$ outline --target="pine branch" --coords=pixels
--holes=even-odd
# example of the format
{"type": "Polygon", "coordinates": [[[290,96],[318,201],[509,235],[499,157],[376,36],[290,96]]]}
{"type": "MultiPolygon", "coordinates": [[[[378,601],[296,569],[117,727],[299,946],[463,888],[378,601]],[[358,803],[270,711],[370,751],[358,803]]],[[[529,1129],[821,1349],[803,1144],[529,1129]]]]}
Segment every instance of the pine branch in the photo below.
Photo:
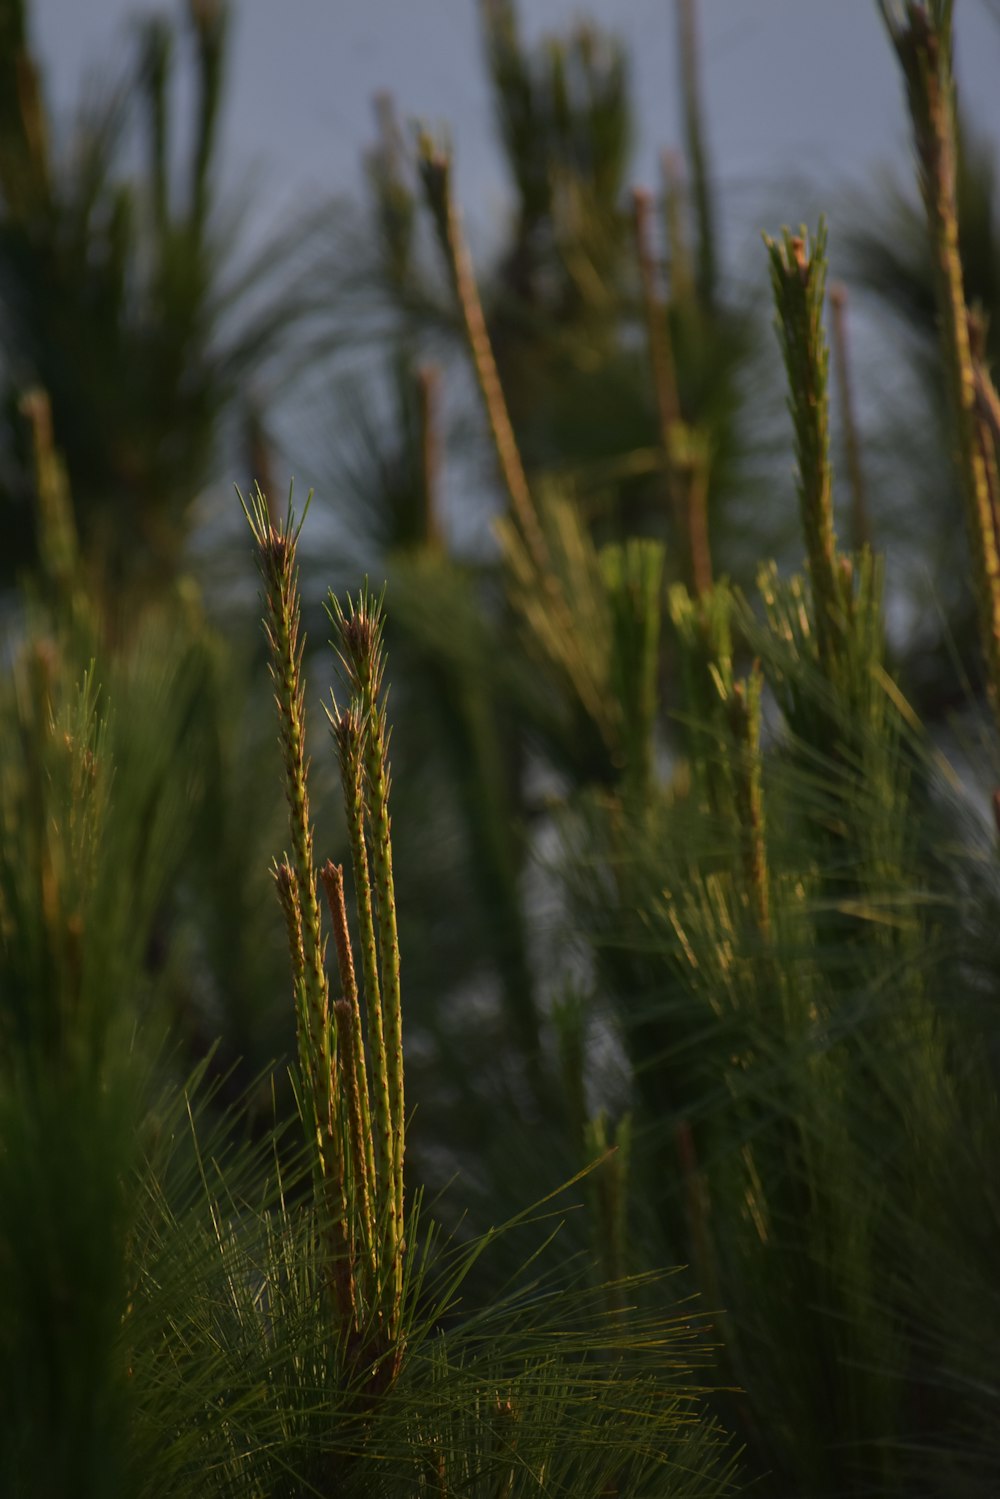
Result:
{"type": "Polygon", "coordinates": [[[851,543],[853,550],[858,551],[872,543],[872,534],[861,455],[861,449],[855,412],[846,327],[847,288],[839,282],[830,286],[829,297],[831,312],[832,348],[839,395],[846,461],[852,496],[851,529],[851,543]]]}
{"type": "Polygon", "coordinates": [[[951,26],[952,0],[931,0],[929,5],[907,0],[904,6],[880,0],[881,10],[904,76],[921,189],[930,237],[945,373],[957,439],[957,454],[973,567],[973,580],[991,704],[1000,726],[1000,555],[991,490],[997,474],[990,471],[991,449],[984,442],[977,406],[977,385],[960,253],[956,186],[957,156],[951,26]]]}
{"type": "Polygon", "coordinates": [[[826,265],[826,228],[822,221],[811,246],[804,230],[797,236],[785,229],[780,243],[766,236],[777,314],[777,328],[787,370],[790,408],[794,424],[801,518],[806,544],[820,662],[831,679],[835,671],[837,622],[842,612],[842,591],[837,569],[833,511],[833,487],[829,448],[828,350],[822,326],[826,265]]]}
{"type": "Polygon", "coordinates": [[[422,141],[421,172],[426,194],[455,293],[497,457],[516,523],[535,565],[541,576],[551,576],[551,562],[547,545],[532,498],[511,423],[490,340],[470,256],[451,188],[451,164],[449,155],[425,136],[422,141]]]}
{"type": "MultiPolygon", "coordinates": [[[[388,1268],[392,1277],[391,1327],[397,1326],[403,1285],[405,1112],[400,971],[389,806],[388,732],[382,694],[384,665],[381,599],[373,599],[365,588],[345,611],[331,593],[327,609],[336,634],[335,647],[352,697],[346,720],[352,724],[347,754],[354,787],[364,780],[361,801],[371,854],[370,870],[377,902],[378,956],[382,1050],[376,1061],[376,1097],[388,1116],[379,1120],[383,1133],[388,1125],[388,1141],[383,1137],[388,1268]]],[[[359,838],[357,792],[352,792],[356,804],[350,811],[352,846],[364,843],[364,830],[359,838]]],[[[364,946],[372,941],[368,915],[362,916],[364,946]]],[[[366,978],[374,971],[374,952],[370,950],[365,966],[366,978]]],[[[336,704],[330,723],[345,723],[345,714],[336,719],[336,704]]]]}

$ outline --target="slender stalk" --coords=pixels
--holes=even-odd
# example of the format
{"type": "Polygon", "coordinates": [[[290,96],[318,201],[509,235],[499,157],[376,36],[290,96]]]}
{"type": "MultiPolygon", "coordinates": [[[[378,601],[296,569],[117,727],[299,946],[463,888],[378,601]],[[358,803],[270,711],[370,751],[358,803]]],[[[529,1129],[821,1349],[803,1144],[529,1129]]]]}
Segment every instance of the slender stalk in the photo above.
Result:
{"type": "Polygon", "coordinates": [[[263,492],[258,487],[245,510],[257,548],[258,562],[265,586],[266,631],[271,653],[270,669],[274,685],[293,853],[291,859],[300,913],[303,970],[298,1018],[307,1052],[317,1059],[316,1077],[332,1080],[326,1083],[327,1098],[315,1097],[318,1126],[331,1128],[330,1094],[332,1087],[333,1054],[322,930],[313,858],[313,834],[306,775],[304,690],[301,671],[304,640],[300,631],[300,608],[295,557],[298,534],[290,515],[282,528],[272,526],[263,492]]]}
{"type": "Polygon", "coordinates": [[[671,431],[681,419],[676,370],[669,328],[664,307],[659,296],[651,230],[652,198],[647,189],[636,187],[632,191],[633,228],[653,376],[653,380],[664,447],[669,455],[671,431]]]}
{"type": "Polygon", "coordinates": [[[847,288],[838,281],[830,286],[829,299],[831,311],[831,340],[843,427],[845,457],[852,496],[851,527],[852,550],[859,551],[865,546],[871,546],[872,536],[857,423],[855,415],[846,326],[847,288]]]}
{"type": "Polygon", "coordinates": [[[593,1179],[596,1239],[602,1274],[607,1284],[608,1307],[611,1312],[620,1313],[624,1308],[621,1285],[626,1273],[628,1230],[629,1179],[632,1135],[630,1114],[624,1116],[612,1127],[606,1113],[602,1111],[585,1123],[584,1145],[587,1155],[592,1158],[602,1157],[593,1179]]]}
{"type": "Polygon", "coordinates": [[[55,445],[51,406],[47,392],[35,386],[21,397],[20,408],[31,428],[38,513],[38,538],[39,552],[44,568],[54,583],[64,591],[70,588],[79,557],[78,539],[66,470],[55,445]]]}
{"type": "Polygon", "coordinates": [[[422,144],[421,171],[427,197],[450,274],[491,433],[498,462],[517,525],[538,571],[545,576],[552,576],[549,549],[537,515],[513,431],[488,332],[469,251],[451,189],[451,166],[449,156],[425,138],[422,144]]]}
{"type": "Polygon", "coordinates": [[[768,939],[771,927],[768,864],[765,837],[760,736],[763,675],[758,662],[747,680],[734,684],[729,702],[730,720],[736,744],[735,779],[736,808],[739,821],[744,877],[756,924],[762,937],[768,939]]]}
{"type": "Polygon", "coordinates": [[[669,299],[672,306],[685,308],[693,304],[695,287],[691,256],[686,230],[684,206],[685,198],[682,160],[678,152],[667,150],[660,155],[664,198],[664,219],[668,249],[669,299]]]}
{"type": "Polygon", "coordinates": [[[342,1334],[355,1327],[358,1314],[352,1203],[347,1190],[343,1137],[344,1070],[331,1023],[320,913],[313,859],[313,833],[307,785],[304,693],[296,548],[301,526],[296,527],[290,505],[283,524],[273,525],[264,495],[258,485],[248,505],[240,496],[257,549],[257,559],[265,587],[265,628],[269,643],[293,853],[277,870],[277,889],[286,917],[295,980],[297,1033],[307,1129],[316,1133],[315,1167],[326,1200],[332,1244],[330,1284],[342,1334]]]}
{"type": "Polygon", "coordinates": [[[382,92],[375,96],[374,103],[377,128],[377,143],[367,156],[366,164],[374,192],[380,231],[382,255],[388,277],[393,286],[405,293],[410,279],[411,257],[415,204],[405,169],[405,148],[393,98],[390,93],[382,92]]]}
{"type": "Polygon", "coordinates": [[[828,678],[834,669],[836,619],[840,610],[841,588],[836,566],[836,544],[833,515],[833,486],[829,447],[828,349],[822,325],[826,264],[826,228],[822,220],[811,247],[804,233],[795,236],[785,229],[781,243],[766,237],[777,312],[777,327],[787,370],[797,458],[800,508],[814,602],[815,624],[820,661],[828,678]]]}
{"type": "Polygon", "coordinates": [[[683,423],[674,429],[671,458],[672,470],[679,495],[686,535],[690,584],[694,593],[703,599],[713,586],[713,572],[708,527],[708,502],[710,457],[708,440],[702,429],[683,423]]]}
{"type": "Polygon", "coordinates": [[[10,93],[5,102],[4,117],[16,149],[0,153],[0,179],[8,203],[15,213],[20,214],[47,204],[51,192],[52,170],[50,155],[49,126],[38,68],[26,44],[22,23],[13,26],[13,36],[5,35],[5,41],[13,43],[12,72],[10,93]]]}
{"type": "MultiPolygon", "coordinates": [[[[378,902],[380,961],[383,990],[383,1007],[392,1132],[392,1181],[398,1241],[401,1248],[403,1215],[403,1170],[405,1123],[400,967],[388,798],[389,782],[386,760],[387,745],[383,718],[372,710],[366,755],[373,870],[378,902]]],[[[401,1286],[402,1263],[398,1259],[395,1268],[401,1286]]]]}
{"type": "Polygon", "coordinates": [[[150,156],[151,203],[157,235],[163,236],[167,230],[169,214],[169,189],[167,107],[168,90],[171,79],[172,30],[164,18],[150,18],[145,24],[142,39],[142,82],[148,119],[150,156]]]}
{"type": "Polygon", "coordinates": [[[439,495],[442,452],[440,419],[441,375],[437,365],[424,365],[417,371],[417,387],[419,406],[420,452],[421,470],[421,494],[423,505],[423,542],[434,551],[442,551],[442,539],[439,512],[439,495]]]}
{"type": "Polygon", "coordinates": [[[365,833],[363,781],[363,728],[359,707],[353,703],[344,711],[335,706],[327,712],[338,754],[349,840],[351,849],[372,1069],[372,1104],[375,1122],[375,1180],[378,1185],[376,1196],[379,1218],[384,1217],[388,1251],[394,1256],[398,1237],[394,1192],[382,1200],[392,1176],[394,1158],[392,1113],[370,873],[365,833]]]}
{"type": "Polygon", "coordinates": [[[977,406],[977,386],[960,254],[956,189],[956,150],[953,76],[951,66],[951,0],[931,0],[930,6],[907,0],[904,7],[880,0],[883,17],[904,74],[921,189],[929,230],[946,377],[957,437],[957,456],[965,507],[989,696],[1000,726],[1000,551],[994,522],[990,475],[977,406]]]}
{"type": "Polygon", "coordinates": [[[333,1011],[338,1041],[338,1058],[346,1100],[351,1176],[351,1199],[360,1212],[363,1245],[373,1280],[377,1274],[374,1226],[370,1190],[369,1157],[371,1149],[371,1130],[368,1116],[367,1083],[363,1050],[358,1048],[355,1018],[357,1007],[355,995],[355,1005],[345,998],[334,1000],[333,1011]]]}
{"type": "MultiPolygon", "coordinates": [[[[360,1141],[361,1153],[355,1164],[356,1177],[363,1185],[363,1215],[368,1243],[373,1244],[371,1196],[376,1181],[368,1079],[365,1055],[363,1026],[346,911],[343,868],[328,860],[320,872],[331,916],[343,999],[347,1006],[351,1022],[351,1052],[345,1053],[344,1065],[350,1091],[352,1144],[356,1155],[360,1141]]],[[[338,1011],[336,1018],[337,1032],[340,1039],[343,1023],[342,1014],[338,1011]]]]}
{"type": "Polygon", "coordinates": [[[704,112],[700,89],[701,80],[696,0],[677,0],[678,54],[687,157],[690,163],[693,179],[695,209],[698,225],[698,290],[703,304],[710,309],[714,303],[717,278],[715,243],[715,219],[703,122],[704,112]]]}
{"type": "Polygon", "coordinates": [[[542,598],[555,636],[564,644],[560,656],[587,711],[599,724],[603,717],[599,690],[591,680],[578,645],[578,628],[562,576],[554,566],[552,552],[529,488],[507,408],[458,211],[451,195],[449,158],[425,137],[422,143],[422,174],[427,198],[449,270],[503,479],[510,499],[511,519],[503,539],[509,565],[530,578],[530,588],[542,598]]]}
{"type": "Polygon", "coordinates": [[[379,960],[386,1076],[388,1088],[391,1132],[390,1153],[390,1219],[395,1221],[393,1236],[398,1252],[393,1266],[396,1295],[402,1295],[403,1168],[405,1127],[400,964],[396,915],[389,806],[388,736],[382,702],[383,668],[381,606],[365,592],[344,612],[334,599],[332,617],[339,634],[341,659],[361,714],[361,745],[366,791],[365,801],[371,845],[371,864],[378,907],[379,960]]]}
{"type": "Polygon", "coordinates": [[[197,60],[197,87],[196,120],[190,192],[190,217],[192,226],[200,239],[206,223],[211,183],[211,169],[217,137],[222,88],[226,33],[229,20],[228,8],[218,0],[189,0],[189,11],[193,26],[197,60]]]}
{"type": "Polygon", "coordinates": [[[969,320],[970,342],[974,375],[978,434],[989,492],[995,542],[1000,550],[1000,400],[989,370],[986,355],[986,327],[983,319],[977,312],[970,312],[969,320]]]}
{"type": "MultiPolygon", "coordinates": [[[[292,965],[294,1003],[298,1012],[305,985],[305,959],[297,882],[295,872],[286,858],[273,869],[277,896],[286,922],[286,934],[292,965]]],[[[297,1040],[300,1068],[309,1088],[311,1096],[315,1097],[318,1083],[315,1073],[315,1060],[304,1028],[297,1026],[297,1040]]]]}

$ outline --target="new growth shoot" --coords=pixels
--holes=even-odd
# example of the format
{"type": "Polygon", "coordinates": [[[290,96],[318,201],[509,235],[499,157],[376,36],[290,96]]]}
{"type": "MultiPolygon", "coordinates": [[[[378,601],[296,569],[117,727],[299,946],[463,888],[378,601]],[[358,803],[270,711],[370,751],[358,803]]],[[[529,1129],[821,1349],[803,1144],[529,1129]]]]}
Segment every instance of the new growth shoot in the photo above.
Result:
{"type": "Polygon", "coordinates": [[[313,1171],[329,1246],[329,1285],[341,1346],[349,1364],[372,1387],[383,1388],[394,1379],[400,1364],[404,1237],[404,1104],[399,959],[390,838],[388,737],[384,705],[381,601],[364,592],[344,610],[332,596],[327,609],[334,629],[333,644],[349,699],[327,710],[339,762],[351,851],[360,942],[362,986],[359,990],[347,916],[343,869],[329,860],[316,872],[307,780],[305,689],[296,549],[301,529],[289,504],[284,521],[275,524],[259,486],[248,503],[240,496],[252,533],[264,586],[265,624],[278,717],[291,846],[274,869],[291,955],[297,1029],[299,1106],[313,1152],[313,1171]],[[332,1001],[318,886],[322,886],[332,923],[339,993],[332,1001]]]}

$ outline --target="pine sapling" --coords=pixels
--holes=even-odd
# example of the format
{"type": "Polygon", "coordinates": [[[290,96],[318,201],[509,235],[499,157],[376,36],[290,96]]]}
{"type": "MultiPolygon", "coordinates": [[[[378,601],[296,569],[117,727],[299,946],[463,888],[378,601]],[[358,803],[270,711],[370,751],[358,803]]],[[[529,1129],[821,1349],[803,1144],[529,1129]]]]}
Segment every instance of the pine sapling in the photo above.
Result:
{"type": "Polygon", "coordinates": [[[401,1298],[403,1270],[403,1165],[405,1126],[399,945],[396,918],[389,804],[388,732],[382,695],[384,666],[381,599],[373,599],[366,589],[344,609],[331,594],[327,609],[335,631],[334,645],[352,701],[346,715],[334,704],[329,716],[339,746],[343,743],[353,783],[354,806],[348,812],[353,849],[360,865],[366,836],[371,853],[370,871],[375,892],[378,924],[378,955],[376,968],[369,896],[358,896],[368,911],[358,910],[364,938],[366,985],[369,979],[379,992],[382,1043],[376,1063],[381,1112],[382,1156],[385,1168],[387,1253],[392,1276],[394,1302],[401,1298]]]}
{"type": "Polygon", "coordinates": [[[289,506],[285,521],[274,524],[259,486],[249,504],[244,503],[265,588],[265,625],[270,651],[293,854],[275,866],[276,888],[285,918],[291,956],[296,1007],[300,1106],[309,1137],[315,1142],[314,1169],[327,1212],[331,1251],[329,1273],[342,1347],[372,1365],[372,1378],[393,1377],[397,1368],[398,1294],[391,1315],[385,1315],[381,1296],[382,1272],[376,1250],[372,1196],[372,1149],[368,1105],[368,1087],[356,990],[352,994],[344,938],[335,877],[324,870],[324,883],[335,907],[334,926],[341,976],[347,992],[331,1006],[325,966],[325,950],[313,853],[313,830],[308,794],[300,601],[295,552],[300,531],[289,506]]]}
{"type": "Polygon", "coordinates": [[[277,886],[293,946],[293,969],[296,973],[297,1035],[311,1125],[315,1127],[324,1174],[329,1176],[331,1139],[334,1128],[332,1082],[335,1046],[329,1020],[329,996],[324,964],[324,947],[313,857],[313,828],[308,795],[305,738],[306,721],[302,669],[303,640],[300,627],[301,613],[295,556],[301,523],[296,527],[290,506],[284,526],[273,526],[263,494],[258,487],[249,504],[243,503],[257,550],[257,559],[265,590],[265,627],[270,653],[270,668],[275,694],[293,857],[277,867],[277,886]],[[288,907],[293,898],[298,915],[290,917],[288,907]]]}

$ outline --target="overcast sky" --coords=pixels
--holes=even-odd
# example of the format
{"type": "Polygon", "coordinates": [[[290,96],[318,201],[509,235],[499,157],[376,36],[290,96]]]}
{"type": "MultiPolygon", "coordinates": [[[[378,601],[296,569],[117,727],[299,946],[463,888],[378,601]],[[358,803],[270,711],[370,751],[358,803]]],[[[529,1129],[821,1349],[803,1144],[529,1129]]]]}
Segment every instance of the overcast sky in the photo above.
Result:
{"type": "MultiPolygon", "coordinates": [[[[288,194],[350,189],[357,184],[359,155],[372,134],[371,97],[379,89],[392,91],[403,116],[448,124],[455,142],[460,196],[481,235],[503,214],[507,191],[491,127],[491,105],[482,70],[476,0],[233,0],[235,28],[224,131],[226,171],[239,183],[251,173],[272,202],[288,194]]],[[[900,85],[874,0],[701,0],[701,29],[712,156],[731,223],[741,224],[765,200],[794,222],[814,205],[800,205],[796,179],[808,176],[822,201],[846,182],[863,180],[876,163],[890,162],[905,170],[907,147],[900,85]]],[[[521,0],[522,23],[530,34],[557,29],[582,12],[620,33],[629,48],[638,121],[635,180],[654,182],[658,151],[678,142],[673,0],[521,0]]],[[[57,108],[70,107],[85,69],[98,65],[112,72],[127,58],[128,17],[151,8],[179,12],[181,0],[155,7],[132,0],[32,0],[35,40],[57,108]]],[[[1000,23],[988,15],[988,0],[957,0],[960,82],[976,116],[1000,139],[1000,23]]]]}
{"type": "MultiPolygon", "coordinates": [[[[359,189],[361,154],[373,137],[372,96],[381,89],[393,93],[401,117],[448,127],[455,148],[458,189],[477,255],[487,250],[511,200],[495,138],[477,20],[478,0],[232,0],[234,31],[223,123],[223,184],[239,191],[251,186],[262,229],[311,199],[359,189]]],[[[700,0],[703,69],[711,162],[718,182],[724,264],[753,300],[769,301],[767,266],[759,234],[829,214],[833,271],[840,274],[841,223],[857,221],[857,187],[874,188],[877,167],[888,167],[897,181],[912,181],[902,88],[874,0],[700,0]]],[[[621,35],[631,60],[637,133],[633,182],[656,185],[659,152],[680,142],[674,50],[675,0],[519,0],[522,23],[529,36],[560,29],[581,13],[621,35]]],[[[88,71],[114,77],[130,60],[128,18],[155,9],[180,16],[184,0],[30,0],[35,46],[57,114],[69,114],[88,71]]],[[[959,89],[972,117],[1000,145],[1000,0],[956,0],[959,89]]],[[[852,348],[863,427],[877,420],[906,367],[894,345],[895,331],[872,318],[871,303],[852,304],[852,348]]],[[[299,481],[324,487],[323,459],[311,470],[302,456],[326,450],[305,440],[285,409],[277,426],[299,481]]],[[[452,460],[445,498],[468,487],[452,460]]],[[[320,425],[327,432],[330,412],[323,404],[320,425]]]]}

